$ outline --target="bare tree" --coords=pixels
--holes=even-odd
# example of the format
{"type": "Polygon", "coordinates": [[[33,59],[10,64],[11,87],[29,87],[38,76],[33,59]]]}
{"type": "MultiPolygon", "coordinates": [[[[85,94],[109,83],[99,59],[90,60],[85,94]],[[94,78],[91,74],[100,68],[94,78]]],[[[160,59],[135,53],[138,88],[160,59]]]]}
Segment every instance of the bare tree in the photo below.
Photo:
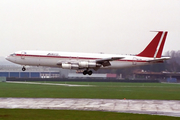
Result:
{"type": "Polygon", "coordinates": [[[171,59],[167,61],[167,66],[166,64],[168,71],[172,72],[176,72],[180,71],[180,49],[179,51],[175,51],[171,50],[173,51],[167,51],[165,54],[165,56],[171,57],[171,59]]]}

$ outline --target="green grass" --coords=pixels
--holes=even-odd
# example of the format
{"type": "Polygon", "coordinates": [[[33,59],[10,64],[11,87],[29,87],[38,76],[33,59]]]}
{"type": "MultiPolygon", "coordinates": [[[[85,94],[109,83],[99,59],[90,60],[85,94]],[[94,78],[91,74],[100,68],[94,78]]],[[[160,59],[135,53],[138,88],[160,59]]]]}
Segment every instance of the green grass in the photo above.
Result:
{"type": "Polygon", "coordinates": [[[180,118],[176,117],[161,116],[155,115],[136,114],[124,113],[105,112],[97,111],[82,111],[64,110],[40,110],[22,109],[0,109],[0,120],[132,120],[136,119],[137,120],[176,120],[180,119],[180,118]]]}
{"type": "MultiPolygon", "coordinates": [[[[180,84],[172,84],[152,83],[128,83],[96,82],[66,82],[67,85],[68,84],[79,84],[86,85],[90,84],[95,86],[85,87],[70,87],[66,86],[46,85],[38,85],[28,84],[8,83],[4,82],[0,83],[0,97],[15,97],[36,98],[91,98],[112,99],[125,99],[123,98],[130,99],[144,99],[165,100],[180,100],[180,84]]],[[[64,84],[65,82],[52,82],[55,83],[59,83],[64,84]]]]}
{"type": "MultiPolygon", "coordinates": [[[[65,86],[47,85],[22,84],[14,83],[8,83],[2,82],[0,85],[0,97],[13,97],[36,98],[92,98],[115,99],[145,99],[168,100],[180,100],[180,84],[173,84],[151,83],[123,83],[101,82],[66,82],[67,84],[95,85],[88,87],[69,87],[65,86]]],[[[180,118],[176,117],[161,116],[155,115],[134,114],[126,113],[103,112],[99,111],[84,111],[62,110],[44,110],[12,109],[0,109],[0,120],[11,120],[9,119],[18,120],[29,120],[33,119],[38,120],[97,120],[115,120],[119,119],[124,120],[132,120],[136,119],[141,120],[161,120],[159,119],[168,120],[176,120],[180,118]]],[[[50,83],[54,83],[65,84],[65,82],[52,82],[50,83]]]]}

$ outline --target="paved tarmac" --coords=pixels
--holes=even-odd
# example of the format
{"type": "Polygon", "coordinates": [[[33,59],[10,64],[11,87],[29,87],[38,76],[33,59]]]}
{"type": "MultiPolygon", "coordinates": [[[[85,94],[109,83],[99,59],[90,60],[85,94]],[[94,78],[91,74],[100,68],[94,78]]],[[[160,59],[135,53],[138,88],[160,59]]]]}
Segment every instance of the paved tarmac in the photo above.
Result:
{"type": "Polygon", "coordinates": [[[51,98],[0,98],[0,108],[6,108],[11,109],[15,108],[30,109],[48,109],[67,110],[81,110],[100,111],[110,111],[115,112],[130,113],[149,114],[158,115],[173,116],[180,117],[180,101],[172,100],[133,100],[107,99],[71,99],[51,98]]]}

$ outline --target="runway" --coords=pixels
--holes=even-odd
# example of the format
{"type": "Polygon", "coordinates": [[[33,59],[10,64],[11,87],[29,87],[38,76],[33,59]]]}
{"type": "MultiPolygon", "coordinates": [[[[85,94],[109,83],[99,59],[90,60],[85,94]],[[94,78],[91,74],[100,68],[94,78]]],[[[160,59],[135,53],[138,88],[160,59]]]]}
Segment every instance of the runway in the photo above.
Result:
{"type": "Polygon", "coordinates": [[[105,99],[71,99],[51,98],[0,98],[0,108],[15,109],[13,108],[30,109],[48,109],[67,110],[81,110],[100,111],[108,111],[126,113],[132,113],[147,114],[156,115],[173,116],[180,117],[180,101],[172,100],[135,100],[105,99]]]}
{"type": "Polygon", "coordinates": [[[91,87],[95,85],[81,85],[69,84],[64,84],[50,83],[46,83],[32,82],[24,82],[10,81],[5,81],[8,83],[14,83],[27,84],[32,84],[45,85],[49,85],[62,86],[75,87],[90,87],[91,86],[91,87]]]}

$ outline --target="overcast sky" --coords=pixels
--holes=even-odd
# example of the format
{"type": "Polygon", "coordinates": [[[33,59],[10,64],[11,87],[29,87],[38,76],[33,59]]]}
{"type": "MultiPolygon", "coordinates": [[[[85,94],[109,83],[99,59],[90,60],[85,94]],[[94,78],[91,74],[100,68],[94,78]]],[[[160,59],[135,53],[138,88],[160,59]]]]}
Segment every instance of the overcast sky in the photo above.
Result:
{"type": "Polygon", "coordinates": [[[95,53],[100,52],[122,54],[137,54],[143,50],[156,34],[155,32],[149,32],[151,31],[164,30],[168,31],[167,39],[163,53],[170,50],[180,50],[180,0],[0,0],[0,56],[5,56],[13,52],[21,50],[43,50],[77,52],[86,52],[95,53]]]}

